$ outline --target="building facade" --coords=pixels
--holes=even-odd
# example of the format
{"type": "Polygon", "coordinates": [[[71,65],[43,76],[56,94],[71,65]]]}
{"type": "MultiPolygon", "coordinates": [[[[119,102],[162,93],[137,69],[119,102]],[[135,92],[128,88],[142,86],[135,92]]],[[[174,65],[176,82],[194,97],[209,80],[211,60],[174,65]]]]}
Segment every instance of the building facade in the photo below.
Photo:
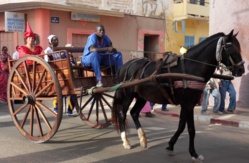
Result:
{"type": "Polygon", "coordinates": [[[1,0],[0,5],[0,47],[6,45],[9,49],[10,55],[15,51],[15,46],[24,44],[23,35],[24,32],[10,32],[5,30],[6,12],[23,13],[26,21],[30,23],[33,32],[37,33],[39,37],[39,44],[45,49],[48,45],[48,41],[47,37],[51,34],[57,35],[59,39],[59,46],[65,46],[65,44],[69,43],[76,47],[81,47],[85,45],[87,36],[94,32],[96,25],[103,24],[106,29],[106,33],[111,39],[114,46],[123,53],[124,62],[134,57],[141,57],[146,56],[155,58],[155,54],[164,52],[165,14],[168,5],[167,1],[161,0],[121,0],[117,1],[113,0],[55,0],[52,2],[49,0],[40,0],[39,2],[34,0],[1,0]]]}
{"type": "MultiPolygon", "coordinates": [[[[233,81],[237,94],[237,106],[241,107],[246,108],[248,109],[249,105],[249,93],[248,89],[249,83],[249,46],[247,46],[249,39],[248,41],[249,29],[249,22],[247,21],[247,17],[249,13],[248,7],[249,5],[249,1],[240,1],[238,4],[238,1],[234,0],[220,1],[214,0],[210,0],[210,23],[209,27],[210,31],[209,33],[210,35],[218,32],[223,32],[227,34],[228,34],[233,28],[235,33],[239,32],[237,36],[238,41],[239,40],[241,47],[243,60],[245,61],[245,74],[241,77],[235,78],[233,81]]],[[[229,97],[228,95],[227,100],[228,102],[229,97]]],[[[226,104],[228,103],[227,101],[226,104]]]]}
{"type": "Polygon", "coordinates": [[[206,38],[209,34],[209,0],[175,0],[171,1],[169,9],[166,14],[166,21],[165,48],[166,51],[171,51],[179,53],[179,49],[183,46],[188,48],[193,46],[197,44],[206,38]]]}

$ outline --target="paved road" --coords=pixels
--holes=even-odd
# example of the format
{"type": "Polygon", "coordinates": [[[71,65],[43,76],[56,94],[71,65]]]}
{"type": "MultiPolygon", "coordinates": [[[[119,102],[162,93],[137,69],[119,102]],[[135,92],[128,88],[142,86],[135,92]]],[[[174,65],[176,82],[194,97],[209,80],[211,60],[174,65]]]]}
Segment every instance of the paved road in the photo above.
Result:
{"type": "MultiPolygon", "coordinates": [[[[176,156],[168,156],[164,150],[170,138],[173,134],[178,124],[178,118],[156,113],[156,118],[147,118],[143,116],[140,119],[145,129],[148,140],[148,148],[144,149],[140,147],[134,126],[129,116],[129,123],[131,128],[129,136],[132,146],[132,150],[126,150],[122,147],[120,138],[112,126],[104,129],[93,129],[88,127],[81,121],[79,117],[70,117],[64,116],[59,130],[51,140],[42,144],[35,144],[30,141],[25,139],[17,130],[9,117],[5,116],[0,118],[0,162],[23,162],[27,163],[40,162],[44,163],[57,162],[66,162],[86,163],[90,162],[107,163],[114,163],[121,162],[126,163],[135,162],[152,163],[150,162],[163,163],[188,163],[192,162],[188,152],[188,138],[187,129],[180,137],[175,147],[176,156]]],[[[249,159],[248,151],[249,147],[249,131],[248,129],[217,125],[196,121],[196,149],[198,154],[203,154],[205,158],[204,162],[221,163],[248,163],[249,159]]]]}

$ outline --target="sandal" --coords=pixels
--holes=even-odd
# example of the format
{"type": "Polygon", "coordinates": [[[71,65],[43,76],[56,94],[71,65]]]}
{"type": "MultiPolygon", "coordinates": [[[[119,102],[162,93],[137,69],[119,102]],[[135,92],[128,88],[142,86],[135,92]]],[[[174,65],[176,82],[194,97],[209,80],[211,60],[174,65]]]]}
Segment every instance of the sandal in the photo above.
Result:
{"type": "Polygon", "coordinates": [[[145,115],[145,117],[149,117],[152,118],[156,116],[150,112],[146,112],[145,115]]]}

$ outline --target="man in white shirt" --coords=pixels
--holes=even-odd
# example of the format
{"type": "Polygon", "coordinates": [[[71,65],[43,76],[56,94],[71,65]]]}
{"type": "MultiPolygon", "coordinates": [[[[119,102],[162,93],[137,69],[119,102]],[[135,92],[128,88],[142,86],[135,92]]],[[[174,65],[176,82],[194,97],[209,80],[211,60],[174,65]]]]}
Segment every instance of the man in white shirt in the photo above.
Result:
{"type": "Polygon", "coordinates": [[[205,88],[203,92],[203,96],[202,107],[201,114],[207,114],[207,111],[206,113],[208,106],[210,93],[214,98],[214,100],[213,113],[218,114],[222,114],[222,112],[219,112],[220,102],[220,93],[214,79],[212,77],[207,83],[205,88]]]}
{"type": "Polygon", "coordinates": [[[13,53],[12,58],[16,60],[19,59],[19,55],[18,50],[19,45],[16,46],[16,51],[13,53]]]}
{"type": "MultiPolygon", "coordinates": [[[[236,92],[234,88],[233,84],[230,80],[226,80],[222,79],[218,82],[219,86],[219,89],[221,97],[221,101],[219,111],[225,113],[225,106],[226,92],[230,93],[229,94],[229,104],[227,109],[227,113],[235,113],[236,105],[236,92]]],[[[223,63],[222,65],[221,63],[220,68],[220,74],[228,76],[232,76],[231,70],[230,72],[223,63]]]]}

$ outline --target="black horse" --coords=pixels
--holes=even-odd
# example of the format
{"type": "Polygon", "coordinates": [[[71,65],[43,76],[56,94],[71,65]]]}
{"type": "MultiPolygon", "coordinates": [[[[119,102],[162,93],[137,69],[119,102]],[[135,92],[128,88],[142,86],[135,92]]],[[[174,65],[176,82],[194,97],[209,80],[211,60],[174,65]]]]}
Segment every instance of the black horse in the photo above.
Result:
{"type": "Polygon", "coordinates": [[[214,34],[206,39],[202,42],[188,50],[187,53],[180,57],[176,57],[176,59],[170,59],[173,55],[166,55],[162,62],[152,62],[147,59],[134,59],[129,61],[120,68],[118,77],[119,81],[124,81],[149,77],[153,78],[155,74],[171,73],[188,74],[204,78],[204,82],[184,80],[179,78],[159,78],[152,81],[130,87],[117,90],[114,97],[112,116],[113,124],[120,133],[124,148],[129,149],[131,148],[129,141],[127,139],[125,131],[127,130],[126,119],[126,114],[134,98],[136,98],[135,104],[130,111],[130,113],[135,124],[138,134],[141,146],[147,147],[147,141],[145,135],[138,118],[141,110],[147,101],[149,101],[161,104],[166,103],[180,105],[181,107],[179,123],[178,129],[174,135],[170,140],[166,149],[171,154],[173,154],[174,146],[178,138],[185,128],[186,124],[187,124],[189,136],[189,151],[193,160],[202,160],[204,157],[196,153],[194,145],[195,132],[194,117],[194,108],[199,101],[206,82],[212,77],[219,63],[222,63],[233,72],[233,76],[242,76],[244,69],[243,61],[240,53],[241,51],[239,42],[236,38],[237,34],[233,35],[233,30],[227,35],[220,33],[214,34]]]}

